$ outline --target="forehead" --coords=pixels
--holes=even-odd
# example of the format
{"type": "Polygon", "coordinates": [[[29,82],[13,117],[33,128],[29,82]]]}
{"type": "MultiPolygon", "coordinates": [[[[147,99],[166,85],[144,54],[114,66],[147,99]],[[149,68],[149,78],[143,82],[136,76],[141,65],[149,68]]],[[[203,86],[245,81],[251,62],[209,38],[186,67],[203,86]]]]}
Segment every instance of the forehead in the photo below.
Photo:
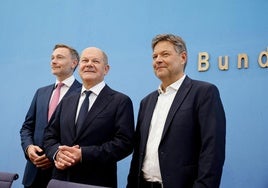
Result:
{"type": "Polygon", "coordinates": [[[103,58],[103,54],[99,49],[95,48],[89,48],[87,49],[86,49],[82,52],[81,57],[82,58],[103,58]]]}
{"type": "Polygon", "coordinates": [[[56,49],[55,49],[52,54],[53,55],[59,55],[57,54],[66,55],[70,55],[70,50],[66,48],[61,47],[56,49]]]}
{"type": "Polygon", "coordinates": [[[168,41],[161,41],[157,43],[154,48],[153,51],[154,55],[156,53],[160,53],[164,51],[175,51],[174,45],[170,42],[168,41]]]}

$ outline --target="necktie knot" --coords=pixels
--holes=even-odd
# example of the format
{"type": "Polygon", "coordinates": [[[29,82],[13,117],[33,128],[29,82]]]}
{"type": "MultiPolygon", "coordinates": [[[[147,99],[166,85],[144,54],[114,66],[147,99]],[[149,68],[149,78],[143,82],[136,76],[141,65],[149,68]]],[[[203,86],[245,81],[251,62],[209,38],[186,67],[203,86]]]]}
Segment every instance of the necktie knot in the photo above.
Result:
{"type": "Polygon", "coordinates": [[[88,99],[89,95],[93,92],[89,90],[88,92],[87,90],[85,91],[84,92],[86,96],[85,99],[88,99]]]}
{"type": "Polygon", "coordinates": [[[59,88],[60,89],[64,84],[65,83],[59,82],[56,87],[57,88],[59,88]]]}

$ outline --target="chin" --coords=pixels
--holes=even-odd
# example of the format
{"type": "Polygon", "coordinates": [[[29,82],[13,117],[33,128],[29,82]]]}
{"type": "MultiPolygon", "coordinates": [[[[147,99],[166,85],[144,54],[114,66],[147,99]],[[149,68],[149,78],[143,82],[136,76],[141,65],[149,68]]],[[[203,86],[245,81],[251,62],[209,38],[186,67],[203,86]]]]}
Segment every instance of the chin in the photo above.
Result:
{"type": "Polygon", "coordinates": [[[53,71],[51,71],[53,75],[57,75],[57,71],[51,70],[53,71]]]}
{"type": "Polygon", "coordinates": [[[89,80],[87,81],[94,79],[92,76],[83,76],[83,80],[87,80],[85,81],[89,80]]]}
{"type": "Polygon", "coordinates": [[[160,72],[156,72],[156,76],[159,78],[166,76],[165,75],[162,71],[162,73],[160,72]]]}

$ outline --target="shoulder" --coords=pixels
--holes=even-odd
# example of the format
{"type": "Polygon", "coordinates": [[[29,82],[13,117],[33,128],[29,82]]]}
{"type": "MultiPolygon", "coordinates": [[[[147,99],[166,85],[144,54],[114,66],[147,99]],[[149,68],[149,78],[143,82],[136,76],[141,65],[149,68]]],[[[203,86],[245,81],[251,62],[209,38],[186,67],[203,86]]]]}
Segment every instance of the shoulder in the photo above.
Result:
{"type": "Polygon", "coordinates": [[[77,79],[75,79],[72,85],[78,87],[80,87],[81,89],[82,85],[77,79]]]}
{"type": "Polygon", "coordinates": [[[143,103],[151,100],[158,97],[159,93],[158,94],[158,90],[155,90],[145,96],[141,101],[143,103]]]}
{"type": "Polygon", "coordinates": [[[45,86],[41,87],[36,90],[36,94],[43,94],[49,91],[52,91],[55,85],[53,84],[52,84],[45,86]]]}
{"type": "Polygon", "coordinates": [[[218,90],[216,85],[215,85],[212,83],[205,81],[192,79],[188,77],[186,77],[185,80],[185,82],[187,82],[192,85],[193,88],[200,89],[208,89],[210,88],[214,90],[214,89],[217,90],[218,90]]]}
{"type": "Polygon", "coordinates": [[[101,92],[103,95],[103,96],[108,95],[109,95],[117,99],[124,99],[131,100],[129,96],[126,94],[122,92],[111,88],[107,85],[105,85],[105,86],[101,92]]]}
{"type": "Polygon", "coordinates": [[[111,95],[116,95],[124,97],[129,97],[127,95],[120,91],[113,89],[107,85],[105,85],[102,91],[103,92],[104,92],[111,95]]]}
{"type": "Polygon", "coordinates": [[[190,93],[196,96],[200,100],[206,100],[208,98],[213,99],[220,98],[220,95],[219,90],[215,84],[205,81],[190,79],[191,85],[190,93]]]}
{"type": "Polygon", "coordinates": [[[46,90],[54,88],[55,84],[49,84],[51,85],[47,85],[39,88],[36,90],[41,91],[46,90]]]}

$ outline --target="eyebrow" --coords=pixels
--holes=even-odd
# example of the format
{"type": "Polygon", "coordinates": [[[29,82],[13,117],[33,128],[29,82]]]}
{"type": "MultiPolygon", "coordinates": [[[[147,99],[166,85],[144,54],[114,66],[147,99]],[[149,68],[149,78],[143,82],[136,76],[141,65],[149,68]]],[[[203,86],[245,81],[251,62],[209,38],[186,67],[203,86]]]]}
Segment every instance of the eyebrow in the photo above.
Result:
{"type": "Polygon", "coordinates": [[[159,53],[155,53],[154,51],[153,55],[158,54],[162,54],[167,52],[170,53],[172,52],[169,50],[162,50],[164,51],[160,51],[159,53]]]}

